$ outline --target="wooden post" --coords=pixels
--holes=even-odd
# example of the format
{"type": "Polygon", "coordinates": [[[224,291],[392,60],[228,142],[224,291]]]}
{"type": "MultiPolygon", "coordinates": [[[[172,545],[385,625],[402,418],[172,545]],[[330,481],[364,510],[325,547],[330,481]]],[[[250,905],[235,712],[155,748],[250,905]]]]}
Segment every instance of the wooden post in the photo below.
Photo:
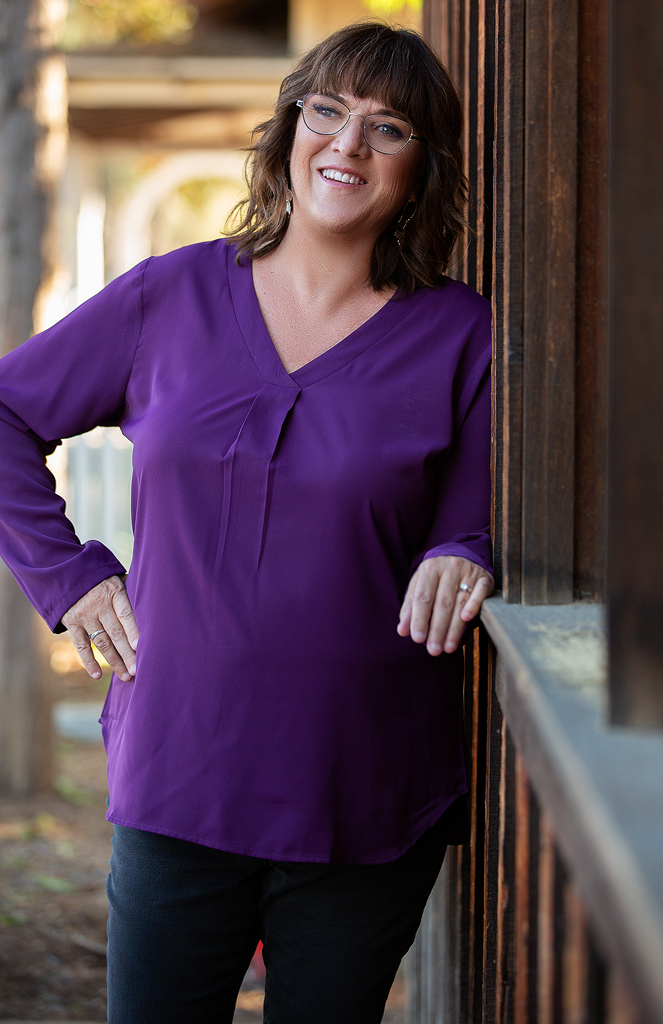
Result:
{"type": "MultiPolygon", "coordinates": [[[[66,6],[61,0],[14,0],[0,5],[0,354],[6,353],[30,336],[39,324],[41,306],[55,270],[52,213],[54,191],[66,151],[66,76],[62,57],[53,51],[66,6]]],[[[44,662],[35,614],[4,566],[0,571],[0,791],[20,796],[46,786],[50,776],[50,706],[46,692],[44,662]]]]}
{"type": "Polygon", "coordinates": [[[608,589],[611,721],[616,724],[663,728],[663,530],[660,525],[663,502],[663,291],[660,278],[663,261],[663,202],[660,195],[663,178],[663,8],[658,0],[640,0],[633,4],[611,0],[610,245],[610,281],[609,292],[608,589]]]}

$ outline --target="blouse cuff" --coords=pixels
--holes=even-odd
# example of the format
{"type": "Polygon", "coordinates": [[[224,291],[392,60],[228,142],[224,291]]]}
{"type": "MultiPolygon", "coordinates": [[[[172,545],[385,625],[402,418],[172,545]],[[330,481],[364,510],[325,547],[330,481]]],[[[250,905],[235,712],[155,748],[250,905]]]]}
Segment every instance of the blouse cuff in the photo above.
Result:
{"type": "MultiPolygon", "coordinates": [[[[83,567],[79,564],[71,567],[71,586],[52,603],[38,609],[52,631],[57,634],[65,631],[66,627],[61,622],[62,617],[76,602],[97,585],[112,576],[126,574],[126,569],[112,553],[99,542],[93,541],[85,545],[81,552],[81,558],[92,564],[85,575],[79,576],[77,571],[74,581],[74,568],[79,570],[83,567]]],[[[36,603],[34,595],[30,595],[32,600],[36,603]]]]}

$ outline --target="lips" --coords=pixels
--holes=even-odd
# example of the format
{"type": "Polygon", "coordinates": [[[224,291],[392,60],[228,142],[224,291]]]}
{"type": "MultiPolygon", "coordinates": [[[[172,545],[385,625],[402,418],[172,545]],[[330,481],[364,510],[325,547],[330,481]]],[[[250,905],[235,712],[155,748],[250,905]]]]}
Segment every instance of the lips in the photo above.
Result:
{"type": "Polygon", "coordinates": [[[346,184],[355,185],[363,185],[367,184],[366,180],[358,175],[332,168],[323,168],[320,172],[324,179],[336,181],[346,184]]]}

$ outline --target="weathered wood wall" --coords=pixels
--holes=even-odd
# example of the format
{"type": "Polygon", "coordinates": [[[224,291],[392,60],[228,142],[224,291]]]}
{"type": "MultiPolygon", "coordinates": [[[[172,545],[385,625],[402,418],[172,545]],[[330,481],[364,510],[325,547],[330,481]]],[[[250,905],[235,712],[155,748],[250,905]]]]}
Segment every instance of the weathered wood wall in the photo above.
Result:
{"type": "Polygon", "coordinates": [[[459,272],[463,279],[493,300],[495,344],[495,479],[494,539],[496,567],[506,600],[533,604],[602,599],[605,591],[605,466],[607,103],[608,0],[427,0],[424,10],[425,34],[451,69],[464,101],[466,166],[473,198],[469,216],[471,234],[459,272]]]}
{"type": "MultiPolygon", "coordinates": [[[[660,183],[663,178],[663,9],[652,0],[625,4],[612,0],[424,0],[424,32],[457,81],[465,107],[466,168],[473,196],[469,219],[472,232],[457,274],[492,300],[494,315],[494,488],[493,533],[497,578],[507,602],[539,606],[603,600],[606,594],[606,492],[610,482],[610,598],[614,721],[663,724],[663,650],[660,623],[663,600],[663,533],[655,523],[663,496],[663,370],[663,289],[656,287],[663,235],[660,183]],[[609,279],[611,283],[611,452],[607,459],[607,312],[609,279]],[[613,229],[610,250],[608,236],[610,75],[613,93],[611,213],[613,229]],[[630,686],[641,667],[642,688],[630,686]],[[612,71],[608,43],[612,16],[612,71]]],[[[505,718],[494,688],[505,659],[480,628],[466,654],[467,747],[471,755],[472,842],[450,852],[412,955],[408,1024],[627,1024],[656,1019],[656,1012],[623,979],[617,958],[607,959],[551,824],[564,818],[549,802],[549,787],[532,788],[526,763],[536,755],[514,745],[516,707],[505,718]]]]}

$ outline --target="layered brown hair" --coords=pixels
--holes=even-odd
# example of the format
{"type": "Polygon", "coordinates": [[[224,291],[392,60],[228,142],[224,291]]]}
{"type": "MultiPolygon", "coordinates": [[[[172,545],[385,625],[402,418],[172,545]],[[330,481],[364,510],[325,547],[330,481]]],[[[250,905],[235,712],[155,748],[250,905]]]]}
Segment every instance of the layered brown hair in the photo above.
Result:
{"type": "MultiPolygon", "coordinates": [[[[371,258],[370,279],[375,291],[394,286],[408,294],[420,287],[434,288],[442,284],[455,247],[465,229],[464,210],[467,194],[460,143],[462,116],[460,100],[446,68],[418,34],[377,22],[359,22],[335,32],[304,55],[282,83],[273,118],[257,126],[246,170],[249,195],[235,208],[236,226],[227,236],[237,245],[238,259],[263,257],[279,245],[287,229],[286,190],[289,186],[289,163],[299,112],[295,102],[311,92],[351,94],[359,98],[374,98],[402,114],[425,141],[408,143],[425,147],[417,187],[417,209],[400,236],[400,247],[395,236],[399,217],[377,238],[371,258]]],[[[403,221],[410,215],[411,206],[399,214],[403,221]]]]}

